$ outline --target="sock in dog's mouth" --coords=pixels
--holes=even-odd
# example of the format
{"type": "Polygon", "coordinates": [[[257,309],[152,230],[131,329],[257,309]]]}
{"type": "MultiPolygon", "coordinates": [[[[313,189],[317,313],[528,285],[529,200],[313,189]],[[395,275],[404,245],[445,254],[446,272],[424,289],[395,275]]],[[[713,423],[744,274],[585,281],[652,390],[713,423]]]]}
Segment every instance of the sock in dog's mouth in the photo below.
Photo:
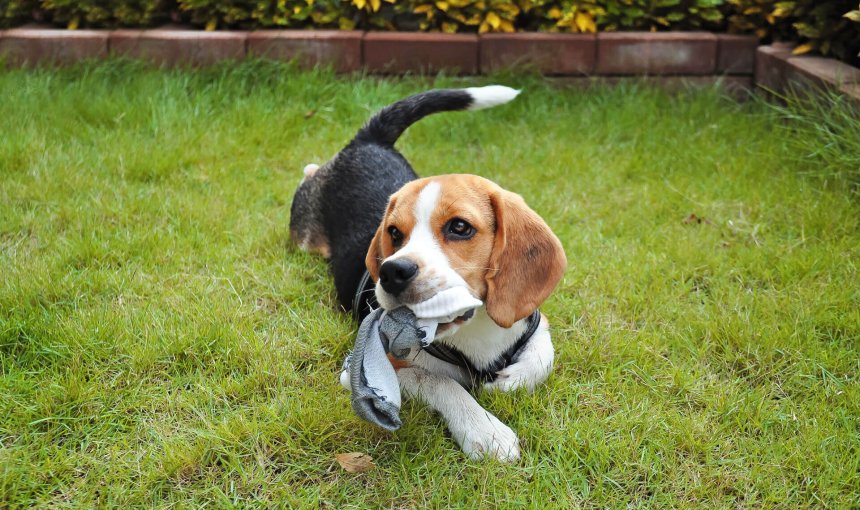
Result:
{"type": "Polygon", "coordinates": [[[434,328],[441,331],[449,329],[455,325],[459,326],[470,320],[474,315],[477,308],[483,305],[482,301],[473,296],[467,288],[462,286],[456,286],[437,293],[432,297],[424,301],[409,306],[419,320],[435,322],[434,328]]]}

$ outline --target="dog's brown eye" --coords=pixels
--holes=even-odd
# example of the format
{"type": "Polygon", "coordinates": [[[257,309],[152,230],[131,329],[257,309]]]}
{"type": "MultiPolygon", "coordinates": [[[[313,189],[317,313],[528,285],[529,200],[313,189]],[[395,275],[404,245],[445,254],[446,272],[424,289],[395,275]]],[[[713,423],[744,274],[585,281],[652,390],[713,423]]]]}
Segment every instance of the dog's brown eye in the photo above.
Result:
{"type": "Polygon", "coordinates": [[[464,240],[472,238],[476,232],[473,226],[464,220],[459,218],[454,218],[447,223],[444,229],[445,238],[453,240],[464,240]]]}
{"type": "Polygon", "coordinates": [[[391,238],[392,244],[396,247],[401,246],[403,239],[403,234],[394,226],[389,226],[387,230],[391,238]]]}

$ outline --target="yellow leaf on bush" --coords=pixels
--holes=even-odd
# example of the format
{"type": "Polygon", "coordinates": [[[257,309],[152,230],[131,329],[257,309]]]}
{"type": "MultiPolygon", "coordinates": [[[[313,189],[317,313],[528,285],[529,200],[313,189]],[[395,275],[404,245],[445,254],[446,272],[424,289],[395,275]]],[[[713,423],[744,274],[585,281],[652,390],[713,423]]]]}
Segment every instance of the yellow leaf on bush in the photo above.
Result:
{"type": "Polygon", "coordinates": [[[596,25],[593,19],[589,14],[585,13],[578,12],[575,16],[575,24],[580,32],[596,32],[596,25]]]}
{"type": "Polygon", "coordinates": [[[71,19],[67,25],[67,29],[70,30],[75,30],[78,28],[79,24],[79,19],[80,18],[76,17],[72,19],[71,19]]]}
{"type": "Polygon", "coordinates": [[[562,13],[560,9],[556,7],[552,7],[547,13],[547,16],[551,19],[557,19],[561,17],[562,13]]]}
{"type": "Polygon", "coordinates": [[[208,31],[214,31],[217,27],[217,20],[216,18],[212,18],[206,23],[205,30],[208,31]]]}
{"type": "Polygon", "coordinates": [[[497,14],[493,12],[489,12],[486,16],[485,21],[494,29],[498,29],[500,25],[501,19],[497,14]]]}
{"type": "Polygon", "coordinates": [[[366,0],[352,0],[353,5],[360,9],[364,9],[364,8],[366,4],[366,0]]]}
{"type": "Polygon", "coordinates": [[[494,4],[494,8],[498,11],[502,12],[506,12],[510,14],[515,15],[519,14],[520,9],[517,5],[510,3],[504,3],[500,4],[494,4]]]}
{"type": "Polygon", "coordinates": [[[433,7],[432,5],[428,4],[423,4],[425,5],[420,5],[416,7],[413,9],[413,13],[419,14],[424,13],[426,13],[432,11],[433,7]]]}
{"type": "Polygon", "coordinates": [[[799,55],[803,54],[808,53],[816,49],[816,46],[812,43],[806,43],[801,45],[800,45],[793,49],[792,54],[799,55]]]}
{"type": "Polygon", "coordinates": [[[502,20],[500,23],[500,31],[502,32],[511,33],[516,31],[512,22],[507,20],[502,20]]]}
{"type": "Polygon", "coordinates": [[[574,17],[572,13],[566,13],[557,23],[556,21],[556,26],[561,28],[570,27],[574,27],[574,17]]]}
{"type": "Polygon", "coordinates": [[[445,1],[437,1],[435,4],[437,8],[438,8],[444,12],[446,12],[449,8],[449,4],[445,1]]]}
{"type": "Polygon", "coordinates": [[[369,0],[371,5],[372,12],[376,12],[380,9],[381,5],[381,0],[369,0]]]}

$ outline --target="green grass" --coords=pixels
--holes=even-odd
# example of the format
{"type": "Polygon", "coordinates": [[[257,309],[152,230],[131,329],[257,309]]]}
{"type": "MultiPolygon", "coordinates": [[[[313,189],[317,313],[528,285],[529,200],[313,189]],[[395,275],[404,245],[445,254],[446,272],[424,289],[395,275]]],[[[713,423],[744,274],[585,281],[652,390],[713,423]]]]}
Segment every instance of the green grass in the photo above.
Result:
{"type": "MultiPolygon", "coordinates": [[[[306,162],[322,162],[336,152],[375,109],[430,86],[480,85],[491,80],[346,78],[257,63],[198,72],[162,72],[116,62],[62,71],[0,71],[0,507],[199,506],[548,508],[591,507],[857,507],[860,502],[860,204],[850,176],[855,155],[828,149],[826,162],[796,144],[816,145],[817,122],[798,123],[757,100],[739,105],[710,90],[670,95],[635,84],[612,89],[559,89],[527,75],[494,78],[525,89],[516,102],[490,111],[438,115],[413,126],[399,145],[421,175],[473,171],[522,194],[559,234],[569,257],[569,271],[543,309],[553,322],[557,359],[553,375],[536,393],[479,394],[479,401],[521,435],[524,457],[518,465],[467,461],[438,418],[416,402],[405,406],[403,430],[390,435],[355,418],[336,377],[357,327],[336,306],[324,261],[290,247],[287,228],[291,196],[306,162]],[[362,476],[344,473],[334,462],[336,452],[367,451],[378,466],[362,476]]],[[[848,114],[834,124],[844,131],[859,121],[848,114]]]]}

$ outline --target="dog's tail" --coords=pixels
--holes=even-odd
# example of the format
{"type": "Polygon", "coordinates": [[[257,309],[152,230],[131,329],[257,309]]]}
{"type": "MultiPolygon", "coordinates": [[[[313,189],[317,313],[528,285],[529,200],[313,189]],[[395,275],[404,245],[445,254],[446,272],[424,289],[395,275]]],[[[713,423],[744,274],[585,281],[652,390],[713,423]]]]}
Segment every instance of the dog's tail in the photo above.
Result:
{"type": "Polygon", "coordinates": [[[355,141],[359,143],[373,143],[388,147],[393,146],[396,141],[409,126],[428,115],[444,111],[473,110],[488,108],[509,102],[519,94],[518,90],[499,85],[456,89],[437,89],[413,95],[384,108],[370,119],[367,123],[356,135],[355,141]]]}

